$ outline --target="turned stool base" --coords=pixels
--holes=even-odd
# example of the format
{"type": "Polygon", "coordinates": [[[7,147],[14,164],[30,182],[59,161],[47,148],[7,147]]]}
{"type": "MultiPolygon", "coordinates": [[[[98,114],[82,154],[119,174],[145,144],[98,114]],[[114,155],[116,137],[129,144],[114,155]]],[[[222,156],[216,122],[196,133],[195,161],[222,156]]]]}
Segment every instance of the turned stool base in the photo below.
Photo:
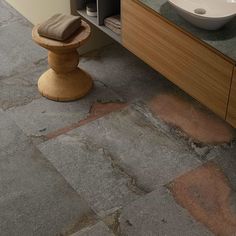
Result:
{"type": "Polygon", "coordinates": [[[38,29],[39,25],[35,26],[32,31],[32,36],[34,41],[41,46],[48,50],[48,63],[51,69],[47,71],[39,78],[38,85],[39,92],[44,96],[51,100],[60,101],[69,101],[76,100],[84,96],[89,92],[93,85],[90,75],[78,67],[79,59],[79,55],[77,51],[77,48],[83,45],[89,38],[91,34],[91,30],[89,25],[85,22],[83,20],[81,26],[75,34],[70,37],[67,41],[63,42],[56,41],[48,38],[42,37],[38,34],[38,29]]]}
{"type": "Polygon", "coordinates": [[[77,68],[77,69],[73,71],[66,74],[57,74],[54,70],[50,69],[43,74],[39,79],[38,83],[38,87],[39,91],[43,96],[55,101],[69,101],[76,100],[86,95],[91,89],[93,85],[92,79],[91,79],[90,75],[81,69],[77,68]]]}

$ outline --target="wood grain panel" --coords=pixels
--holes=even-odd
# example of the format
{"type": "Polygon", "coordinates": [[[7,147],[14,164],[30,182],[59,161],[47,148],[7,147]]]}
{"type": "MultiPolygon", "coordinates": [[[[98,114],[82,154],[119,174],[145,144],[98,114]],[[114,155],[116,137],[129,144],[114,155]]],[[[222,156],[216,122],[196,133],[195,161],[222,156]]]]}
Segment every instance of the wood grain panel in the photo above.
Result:
{"type": "Polygon", "coordinates": [[[236,128],[236,66],[234,69],[234,73],[232,83],[230,95],[229,104],[228,109],[227,120],[232,126],[236,128]]]}
{"type": "Polygon", "coordinates": [[[124,46],[166,77],[168,79],[223,118],[225,118],[226,114],[228,98],[232,73],[234,65],[207,48],[192,38],[169,23],[160,16],[145,8],[141,4],[134,0],[122,0],[122,41],[124,46]]]}

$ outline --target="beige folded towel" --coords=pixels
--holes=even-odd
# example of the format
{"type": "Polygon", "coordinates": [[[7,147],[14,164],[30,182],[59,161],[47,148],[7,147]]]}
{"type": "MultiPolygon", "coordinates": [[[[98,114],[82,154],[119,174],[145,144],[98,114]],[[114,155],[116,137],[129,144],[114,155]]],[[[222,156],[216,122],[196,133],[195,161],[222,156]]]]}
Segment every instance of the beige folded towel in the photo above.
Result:
{"type": "Polygon", "coordinates": [[[117,15],[109,17],[104,20],[104,25],[110,29],[117,34],[121,34],[121,24],[120,15],[117,15]]]}
{"type": "Polygon", "coordinates": [[[67,39],[74,33],[78,30],[81,25],[81,17],[77,16],[68,15],[60,14],[55,14],[50,18],[39,26],[38,31],[39,35],[45,37],[56,40],[61,41],[63,41],[67,39]]]}

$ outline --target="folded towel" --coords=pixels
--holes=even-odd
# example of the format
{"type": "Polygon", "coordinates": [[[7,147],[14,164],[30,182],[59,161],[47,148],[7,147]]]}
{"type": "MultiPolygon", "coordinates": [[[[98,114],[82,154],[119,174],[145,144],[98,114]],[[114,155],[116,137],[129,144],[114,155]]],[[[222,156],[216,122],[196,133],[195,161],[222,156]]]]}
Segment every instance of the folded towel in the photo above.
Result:
{"type": "Polygon", "coordinates": [[[117,15],[109,17],[104,20],[104,25],[110,29],[117,34],[121,34],[121,26],[120,15],[117,15]]]}
{"type": "Polygon", "coordinates": [[[77,16],[68,15],[60,14],[56,14],[44,22],[39,26],[38,31],[39,35],[45,37],[56,40],[60,41],[64,41],[70,37],[73,33],[78,30],[81,25],[81,17],[77,16]]]}
{"type": "Polygon", "coordinates": [[[115,33],[119,35],[121,34],[121,28],[114,27],[114,25],[113,25],[108,22],[107,22],[105,23],[104,24],[104,25],[115,33]]]}
{"type": "Polygon", "coordinates": [[[105,18],[104,23],[104,24],[109,23],[109,24],[114,26],[115,27],[120,29],[121,28],[121,24],[120,15],[113,15],[115,16],[111,16],[107,18],[105,18]]]}

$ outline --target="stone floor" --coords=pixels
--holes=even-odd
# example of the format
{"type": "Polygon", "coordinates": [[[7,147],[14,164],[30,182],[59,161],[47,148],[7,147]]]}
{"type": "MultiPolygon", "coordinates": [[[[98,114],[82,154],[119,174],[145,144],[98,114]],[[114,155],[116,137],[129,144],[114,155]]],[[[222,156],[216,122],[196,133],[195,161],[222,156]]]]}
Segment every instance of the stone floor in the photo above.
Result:
{"type": "Polygon", "coordinates": [[[235,130],[180,90],[125,49],[116,44],[111,45],[83,56],[80,65],[93,76],[95,84],[93,91],[86,97],[76,102],[60,103],[47,100],[39,95],[37,89],[37,78],[47,67],[47,53],[31,41],[31,25],[18,13],[2,0],[0,1],[0,177],[0,236],[24,235],[35,236],[69,235],[80,236],[110,236],[114,235],[135,236],[151,236],[164,235],[173,236],[214,235],[231,236],[236,235],[236,153],[235,130]]]}

